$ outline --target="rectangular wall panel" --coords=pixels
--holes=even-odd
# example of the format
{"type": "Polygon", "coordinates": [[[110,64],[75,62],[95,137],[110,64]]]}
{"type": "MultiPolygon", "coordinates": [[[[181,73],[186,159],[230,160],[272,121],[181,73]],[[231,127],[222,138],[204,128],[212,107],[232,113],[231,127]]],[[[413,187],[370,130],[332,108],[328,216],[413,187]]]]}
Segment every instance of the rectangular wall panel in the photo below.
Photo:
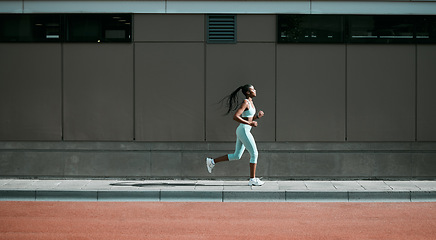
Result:
{"type": "Polygon", "coordinates": [[[192,15],[178,15],[176,14],[172,15],[150,14],[134,14],[134,35],[135,41],[204,41],[204,14],[192,15]]]}
{"type": "Polygon", "coordinates": [[[345,45],[322,45],[280,44],[277,50],[277,141],[345,141],[345,45]]]}
{"type": "Polygon", "coordinates": [[[66,140],[107,140],[128,141],[133,140],[133,45],[129,44],[99,44],[64,44],[64,132],[66,140]]]}
{"type": "MultiPolygon", "coordinates": [[[[263,110],[266,116],[258,121],[259,124],[257,128],[252,129],[252,133],[257,141],[275,141],[275,45],[272,43],[239,43],[237,44],[208,44],[206,54],[206,70],[207,74],[206,91],[206,139],[209,141],[233,141],[236,139],[235,130],[239,123],[232,119],[233,112],[225,117],[226,110],[225,106],[221,106],[218,101],[230,94],[241,85],[249,84],[253,84],[257,91],[257,96],[254,100],[257,111],[263,110]]],[[[245,98],[243,94],[239,92],[240,104],[245,98]]]]}
{"type": "Polygon", "coordinates": [[[135,86],[136,92],[136,140],[145,141],[204,141],[204,43],[137,43],[135,49],[135,66],[136,71],[135,76],[136,82],[135,86]]]}
{"type": "Polygon", "coordinates": [[[0,140],[62,140],[61,90],[61,44],[0,44],[0,140]]]}
{"type": "Polygon", "coordinates": [[[348,101],[347,105],[348,121],[348,141],[415,141],[415,77],[415,46],[411,45],[348,45],[347,68],[347,74],[348,88],[347,97],[348,101]]]}
{"type": "Polygon", "coordinates": [[[417,141],[436,141],[436,96],[435,92],[436,88],[436,46],[432,45],[418,45],[417,58],[417,141]]]}
{"type": "Polygon", "coordinates": [[[237,38],[240,43],[245,41],[250,42],[275,42],[276,38],[276,21],[277,15],[237,15],[237,38]]]}

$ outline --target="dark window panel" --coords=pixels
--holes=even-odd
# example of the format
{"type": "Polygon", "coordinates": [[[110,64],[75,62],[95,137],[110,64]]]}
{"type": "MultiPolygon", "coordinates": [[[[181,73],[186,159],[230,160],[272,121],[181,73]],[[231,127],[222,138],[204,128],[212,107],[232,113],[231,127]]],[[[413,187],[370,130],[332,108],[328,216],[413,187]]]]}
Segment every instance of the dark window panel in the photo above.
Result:
{"type": "Polygon", "coordinates": [[[60,14],[36,14],[32,15],[26,14],[7,14],[5,15],[0,15],[0,41],[3,42],[58,42],[63,40],[60,14]]]}
{"type": "Polygon", "coordinates": [[[93,42],[131,42],[131,30],[132,18],[131,14],[0,14],[0,42],[93,42]]]}
{"type": "Polygon", "coordinates": [[[67,33],[67,41],[72,42],[131,42],[131,15],[127,14],[73,14],[66,16],[67,26],[68,26],[67,33]]]}
{"type": "Polygon", "coordinates": [[[349,42],[354,43],[414,43],[414,39],[415,17],[413,16],[348,16],[349,28],[349,42]]]}
{"type": "Polygon", "coordinates": [[[285,43],[342,43],[344,40],[344,20],[343,16],[335,15],[279,15],[279,33],[280,35],[278,41],[285,43]]]}
{"type": "Polygon", "coordinates": [[[416,28],[416,39],[417,43],[436,43],[436,16],[424,16],[417,19],[416,28]]]}
{"type": "Polygon", "coordinates": [[[278,42],[283,43],[376,43],[395,44],[436,43],[436,16],[420,16],[398,15],[294,15],[278,15],[278,42]]]}

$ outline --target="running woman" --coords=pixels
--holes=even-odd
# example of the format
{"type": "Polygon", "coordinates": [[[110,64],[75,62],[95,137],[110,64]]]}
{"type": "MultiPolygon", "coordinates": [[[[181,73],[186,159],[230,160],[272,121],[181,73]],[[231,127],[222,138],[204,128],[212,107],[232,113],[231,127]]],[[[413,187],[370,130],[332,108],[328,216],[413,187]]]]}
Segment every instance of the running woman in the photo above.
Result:
{"type": "Polygon", "coordinates": [[[236,142],[235,153],[226,155],[214,159],[210,158],[206,158],[206,163],[209,174],[211,173],[216,163],[226,161],[239,160],[242,156],[245,149],[247,149],[250,154],[250,179],[248,183],[249,186],[261,186],[265,183],[255,176],[258,156],[257,147],[253,136],[250,131],[253,127],[258,127],[258,122],[253,120],[259,119],[264,116],[264,111],[259,111],[256,115],[256,110],[253,102],[253,98],[256,97],[256,91],[254,86],[248,84],[238,88],[222,100],[226,102],[228,108],[227,115],[232,111],[236,110],[233,118],[235,121],[240,123],[236,130],[236,134],[237,138],[236,142]],[[244,100],[239,106],[238,95],[240,90],[245,96],[244,100]]]}

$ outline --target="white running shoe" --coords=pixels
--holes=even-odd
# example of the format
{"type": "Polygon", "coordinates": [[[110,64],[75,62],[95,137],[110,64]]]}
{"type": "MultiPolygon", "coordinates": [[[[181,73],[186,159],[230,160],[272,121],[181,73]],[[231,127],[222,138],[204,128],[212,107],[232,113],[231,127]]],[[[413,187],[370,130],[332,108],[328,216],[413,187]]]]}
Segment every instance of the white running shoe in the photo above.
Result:
{"type": "Polygon", "coordinates": [[[213,161],[214,160],[210,158],[206,158],[206,163],[208,172],[211,173],[212,173],[212,171],[215,165],[213,161]]]}
{"type": "Polygon", "coordinates": [[[265,182],[262,181],[258,178],[252,178],[254,179],[250,179],[248,185],[251,186],[260,186],[264,185],[265,182]]]}

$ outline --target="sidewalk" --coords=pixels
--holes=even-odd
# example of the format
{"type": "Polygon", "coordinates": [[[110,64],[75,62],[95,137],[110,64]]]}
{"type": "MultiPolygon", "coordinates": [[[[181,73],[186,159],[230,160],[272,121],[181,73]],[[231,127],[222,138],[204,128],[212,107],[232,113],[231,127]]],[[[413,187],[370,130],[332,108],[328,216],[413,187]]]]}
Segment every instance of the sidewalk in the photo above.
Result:
{"type": "Polygon", "coordinates": [[[174,201],[181,202],[193,201],[206,202],[248,202],[252,201],[263,202],[436,202],[436,181],[421,181],[417,180],[407,181],[374,181],[370,180],[346,181],[284,181],[264,180],[266,185],[258,187],[248,187],[248,181],[196,180],[118,180],[111,179],[105,180],[45,180],[23,179],[0,179],[0,201],[139,201],[170,202],[174,201]]]}

